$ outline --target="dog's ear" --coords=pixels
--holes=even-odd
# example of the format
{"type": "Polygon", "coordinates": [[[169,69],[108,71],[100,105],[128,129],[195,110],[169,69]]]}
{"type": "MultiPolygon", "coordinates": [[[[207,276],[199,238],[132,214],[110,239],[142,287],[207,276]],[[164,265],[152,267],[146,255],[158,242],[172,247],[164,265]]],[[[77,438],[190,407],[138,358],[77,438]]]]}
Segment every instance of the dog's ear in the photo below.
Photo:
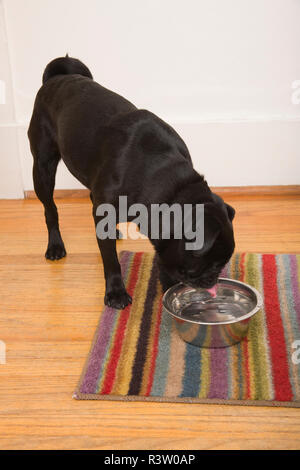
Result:
{"type": "Polygon", "coordinates": [[[210,212],[210,208],[209,204],[206,204],[204,214],[204,242],[203,247],[199,250],[194,250],[194,256],[201,256],[208,252],[213,246],[215,242],[221,231],[221,225],[218,219],[210,212]]]}
{"type": "Polygon", "coordinates": [[[229,221],[232,221],[235,215],[235,209],[231,206],[226,203],[225,203],[229,219],[231,220],[229,221]]]}
{"type": "Polygon", "coordinates": [[[204,218],[204,244],[202,253],[209,251],[211,249],[220,233],[221,229],[220,225],[217,219],[211,215],[207,214],[204,218]]]}

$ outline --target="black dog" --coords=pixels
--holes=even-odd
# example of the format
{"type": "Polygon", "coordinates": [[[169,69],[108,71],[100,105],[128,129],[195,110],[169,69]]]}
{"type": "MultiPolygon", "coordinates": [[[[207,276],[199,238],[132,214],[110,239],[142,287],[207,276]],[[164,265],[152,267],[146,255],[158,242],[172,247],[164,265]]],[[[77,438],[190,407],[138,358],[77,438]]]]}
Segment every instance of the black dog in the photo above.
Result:
{"type": "MultiPolygon", "coordinates": [[[[64,257],[66,253],[59,229],[57,209],[53,199],[56,170],[60,157],[74,176],[91,191],[95,224],[101,219],[96,213],[97,206],[104,203],[113,204],[117,210],[119,195],[128,196],[128,204],[141,203],[150,209],[151,204],[204,204],[205,231],[204,247],[200,250],[185,250],[185,239],[162,239],[150,240],[159,256],[161,279],[164,290],[179,281],[210,289],[216,282],[221,269],[229,261],[234,249],[234,241],[232,225],[234,210],[210,190],[204,178],[194,170],[189,152],[183,140],[169,125],[147,110],[140,110],[124,98],[94,82],[89,69],[80,61],[67,56],[53,60],[47,66],[43,75],[43,85],[37,95],[28,132],[31,150],[34,158],[33,172],[34,188],[45,209],[45,215],[49,238],[46,258],[56,260],[64,257]]],[[[115,308],[123,308],[132,301],[125,289],[116,252],[116,240],[109,238],[103,240],[97,239],[103,260],[106,283],[105,303],[115,308]]]]}

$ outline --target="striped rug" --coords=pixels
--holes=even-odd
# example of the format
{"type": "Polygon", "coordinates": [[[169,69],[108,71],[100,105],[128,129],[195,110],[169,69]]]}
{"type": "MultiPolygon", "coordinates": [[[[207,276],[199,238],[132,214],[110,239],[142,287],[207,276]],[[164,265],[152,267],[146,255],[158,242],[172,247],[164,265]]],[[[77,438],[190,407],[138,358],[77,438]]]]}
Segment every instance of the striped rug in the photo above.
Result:
{"type": "Polygon", "coordinates": [[[253,286],[263,295],[264,303],[263,308],[251,321],[248,337],[240,344],[220,349],[203,349],[187,344],[180,339],[169,316],[162,311],[161,299],[162,295],[156,260],[151,253],[136,253],[125,251],[119,257],[128,292],[133,298],[133,303],[122,311],[106,307],[102,312],[97,330],[74,398],[82,399],[132,400],[237,404],[300,406],[300,255],[236,253],[223,271],[222,276],[243,281],[253,286]]]}

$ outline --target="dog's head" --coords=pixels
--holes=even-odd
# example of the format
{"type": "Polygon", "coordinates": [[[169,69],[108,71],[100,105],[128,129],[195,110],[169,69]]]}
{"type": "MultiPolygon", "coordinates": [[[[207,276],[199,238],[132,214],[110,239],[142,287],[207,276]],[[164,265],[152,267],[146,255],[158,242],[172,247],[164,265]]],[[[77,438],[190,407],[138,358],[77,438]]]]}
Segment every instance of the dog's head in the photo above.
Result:
{"type": "Polygon", "coordinates": [[[169,277],[174,283],[181,282],[196,287],[210,288],[215,285],[222,269],[227,263],[231,257],[235,247],[232,223],[235,214],[235,210],[218,196],[213,193],[213,201],[204,204],[204,240],[203,247],[198,250],[190,250],[186,249],[186,244],[187,240],[184,238],[179,240],[173,239],[162,245],[162,249],[159,253],[160,262],[163,268],[169,277]]]}

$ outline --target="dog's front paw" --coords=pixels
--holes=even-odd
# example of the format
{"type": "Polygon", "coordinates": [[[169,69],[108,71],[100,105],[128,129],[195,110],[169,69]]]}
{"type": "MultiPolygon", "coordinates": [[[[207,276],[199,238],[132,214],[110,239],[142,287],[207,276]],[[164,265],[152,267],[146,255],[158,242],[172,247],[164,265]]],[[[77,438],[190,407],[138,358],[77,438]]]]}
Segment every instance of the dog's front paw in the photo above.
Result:
{"type": "Polygon", "coordinates": [[[110,307],[117,309],[122,309],[126,307],[127,305],[132,303],[132,299],[130,295],[125,290],[121,289],[123,290],[116,290],[109,292],[106,293],[104,300],[105,304],[110,307]]]}
{"type": "Polygon", "coordinates": [[[53,260],[58,260],[66,256],[66,252],[65,248],[63,244],[53,244],[49,245],[45,254],[46,259],[53,260]]]}

